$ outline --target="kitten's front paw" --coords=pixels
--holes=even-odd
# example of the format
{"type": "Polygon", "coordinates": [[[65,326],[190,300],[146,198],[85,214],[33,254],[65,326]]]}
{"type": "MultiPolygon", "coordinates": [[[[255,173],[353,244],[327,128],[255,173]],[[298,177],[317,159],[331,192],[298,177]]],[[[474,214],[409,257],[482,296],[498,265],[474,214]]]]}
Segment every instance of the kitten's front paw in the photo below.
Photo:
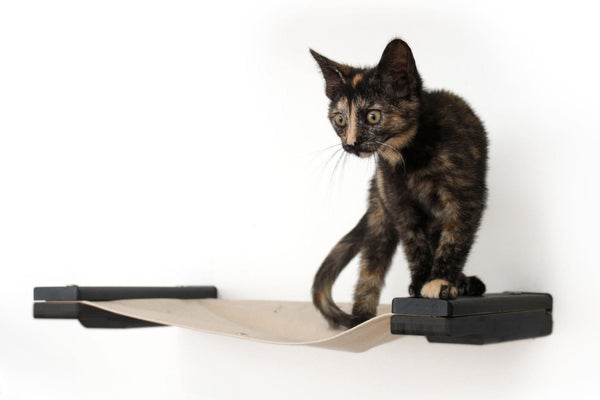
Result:
{"type": "Polygon", "coordinates": [[[421,290],[421,296],[427,298],[453,299],[457,297],[458,293],[457,288],[447,281],[442,279],[435,279],[424,284],[421,290]]]}
{"type": "Polygon", "coordinates": [[[417,283],[419,284],[412,282],[409,286],[409,295],[412,297],[420,297],[421,295],[421,290],[423,286],[423,284],[421,283],[417,283]]]}

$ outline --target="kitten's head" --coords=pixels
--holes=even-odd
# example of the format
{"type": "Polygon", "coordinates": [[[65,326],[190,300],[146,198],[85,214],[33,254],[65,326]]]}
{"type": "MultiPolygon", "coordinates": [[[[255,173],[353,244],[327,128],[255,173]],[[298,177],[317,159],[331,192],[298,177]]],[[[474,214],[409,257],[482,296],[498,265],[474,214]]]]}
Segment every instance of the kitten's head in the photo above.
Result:
{"type": "Polygon", "coordinates": [[[331,101],[329,109],[329,118],[346,151],[359,156],[366,157],[376,152],[385,158],[394,159],[399,155],[399,151],[409,143],[416,133],[422,82],[417,70],[411,50],[405,42],[397,38],[388,44],[383,53],[378,65],[372,68],[357,68],[332,61],[312,50],[311,53],[319,65],[325,78],[325,93],[331,101]]]}

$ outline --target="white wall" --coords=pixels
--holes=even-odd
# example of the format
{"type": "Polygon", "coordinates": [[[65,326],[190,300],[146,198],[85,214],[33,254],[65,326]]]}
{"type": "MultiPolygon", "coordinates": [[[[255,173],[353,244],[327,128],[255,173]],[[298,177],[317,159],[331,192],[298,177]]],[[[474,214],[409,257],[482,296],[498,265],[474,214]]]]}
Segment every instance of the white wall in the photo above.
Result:
{"type": "MultiPolygon", "coordinates": [[[[446,398],[476,399],[594,397],[598,346],[598,154],[599,145],[597,15],[593,2],[363,2],[273,2],[257,1],[232,3],[103,1],[2,2],[0,8],[0,264],[3,277],[0,307],[0,399],[68,398],[225,399],[235,398],[446,398]],[[555,298],[555,333],[547,338],[479,347],[428,344],[423,337],[408,337],[362,354],[347,354],[319,349],[271,346],[170,328],[123,331],[84,330],[74,322],[31,319],[32,287],[47,285],[150,285],[215,284],[223,298],[308,300],[312,276],[331,246],[354,224],[364,210],[366,185],[374,165],[352,157],[333,174],[335,160],[325,165],[336,139],[325,117],[327,103],[320,74],[308,51],[309,46],[336,60],[362,65],[375,64],[388,40],[398,35],[410,43],[427,87],[451,89],[467,98],[485,122],[490,138],[489,207],[466,270],[483,278],[491,291],[522,290],[551,292],[555,298]]],[[[382,299],[407,295],[408,276],[405,259],[397,256],[382,299]]],[[[345,271],[333,293],[338,301],[349,301],[356,274],[355,263],[345,271]]]]}

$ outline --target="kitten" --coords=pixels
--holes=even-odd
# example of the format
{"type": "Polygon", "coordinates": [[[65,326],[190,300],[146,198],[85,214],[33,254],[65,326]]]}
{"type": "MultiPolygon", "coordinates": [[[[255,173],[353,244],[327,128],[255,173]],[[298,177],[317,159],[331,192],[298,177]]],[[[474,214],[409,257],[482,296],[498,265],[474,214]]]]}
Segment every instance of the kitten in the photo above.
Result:
{"type": "Polygon", "coordinates": [[[330,100],[329,117],[345,151],[361,157],[377,156],[377,167],[370,186],[367,211],[357,224],[330,252],[316,274],[312,290],[314,303],[332,326],[352,327],[375,316],[382,286],[397,246],[401,242],[411,272],[410,296],[449,299],[462,295],[483,295],[486,286],[476,277],[466,277],[462,271],[479,226],[486,199],[487,139],[482,123],[464,100],[448,91],[424,91],[411,50],[403,40],[395,39],[387,45],[377,66],[372,68],[356,68],[335,62],[311,50],[325,78],[325,93],[330,100]],[[342,269],[361,251],[360,274],[355,290],[352,315],[343,312],[332,300],[332,287],[342,269]]]}

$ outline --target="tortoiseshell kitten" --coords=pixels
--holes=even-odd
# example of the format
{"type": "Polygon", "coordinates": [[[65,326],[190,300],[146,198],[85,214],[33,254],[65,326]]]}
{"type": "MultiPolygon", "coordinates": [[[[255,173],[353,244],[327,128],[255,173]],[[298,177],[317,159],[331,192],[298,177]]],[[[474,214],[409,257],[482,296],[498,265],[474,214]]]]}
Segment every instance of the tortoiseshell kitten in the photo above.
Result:
{"type": "Polygon", "coordinates": [[[462,271],[479,226],[486,199],[487,139],[482,123],[464,100],[447,91],[424,91],[410,47],[403,41],[397,38],[387,45],[377,66],[372,68],[356,68],[334,62],[311,50],[323,73],[326,84],[326,95],[330,99],[329,118],[346,151],[361,157],[377,156],[377,169],[370,186],[367,211],[355,227],[333,248],[320,267],[315,277],[312,291],[314,303],[332,326],[352,327],[374,316],[385,277],[398,244],[402,244],[411,272],[410,296],[451,299],[459,295],[483,295],[486,286],[476,277],[466,277],[462,271]],[[352,315],[343,312],[332,300],[332,287],[342,269],[361,251],[360,276],[355,289],[352,315]]]}

